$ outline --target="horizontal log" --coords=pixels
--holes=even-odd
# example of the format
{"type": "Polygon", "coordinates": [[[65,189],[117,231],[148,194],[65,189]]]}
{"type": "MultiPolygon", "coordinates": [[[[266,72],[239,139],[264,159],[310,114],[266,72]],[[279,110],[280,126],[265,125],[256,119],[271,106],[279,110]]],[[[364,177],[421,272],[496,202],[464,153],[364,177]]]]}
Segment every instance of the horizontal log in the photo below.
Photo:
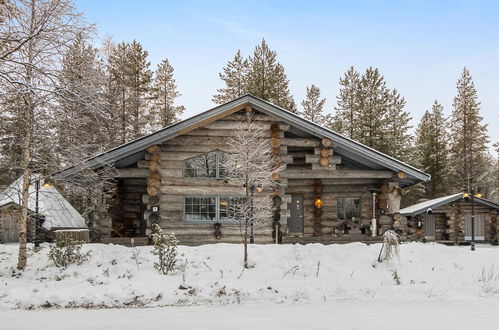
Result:
{"type": "Polygon", "coordinates": [[[206,186],[211,187],[209,186],[218,187],[240,187],[241,185],[240,183],[228,180],[220,179],[197,178],[175,177],[163,177],[160,183],[164,186],[174,186],[178,185],[183,186],[206,186]]]}
{"type": "Polygon", "coordinates": [[[181,168],[163,168],[158,172],[160,172],[162,179],[164,179],[174,177],[179,178],[183,177],[183,169],[181,168]]]}
{"type": "Polygon", "coordinates": [[[320,141],[321,140],[309,138],[311,139],[305,138],[285,138],[281,139],[281,144],[290,147],[316,147],[320,145],[320,141]]]}
{"type": "Polygon", "coordinates": [[[160,150],[160,148],[156,145],[152,145],[154,146],[151,146],[147,148],[146,149],[147,152],[151,154],[159,154],[160,150]]]}
{"type": "Polygon", "coordinates": [[[322,170],[308,170],[284,170],[282,173],[282,177],[290,179],[297,178],[297,179],[318,178],[344,178],[342,179],[349,178],[355,179],[358,178],[376,178],[378,179],[391,178],[393,174],[393,171],[373,170],[338,170],[334,171],[322,170]]]}
{"type": "MultiPolygon", "coordinates": [[[[225,120],[223,121],[215,121],[208,124],[204,125],[205,128],[214,129],[235,129],[237,130],[244,129],[248,126],[245,122],[235,121],[229,121],[225,120]]],[[[266,122],[260,121],[262,122],[254,122],[253,125],[255,129],[259,129],[269,131],[271,127],[272,123],[270,122],[266,122]]],[[[280,131],[287,131],[290,129],[290,125],[286,124],[280,124],[280,131]]]]}
{"type": "MultiPolygon", "coordinates": [[[[319,163],[321,158],[323,158],[319,155],[306,155],[306,163],[319,163]]],[[[330,164],[341,164],[341,157],[339,156],[330,156],[327,158],[330,164]]]]}
{"type": "Polygon", "coordinates": [[[218,187],[196,186],[180,186],[162,186],[161,189],[162,194],[171,194],[175,195],[178,194],[182,195],[203,196],[208,196],[212,195],[219,196],[226,196],[241,195],[241,196],[245,194],[244,190],[240,187],[218,187]]]}
{"type": "MultiPolygon", "coordinates": [[[[217,137],[232,137],[236,135],[236,133],[240,131],[241,130],[233,129],[217,129],[201,128],[189,132],[184,135],[185,136],[194,136],[217,137]]],[[[263,132],[262,130],[262,136],[271,138],[271,132],[269,131],[264,130],[263,132]]],[[[283,131],[282,134],[279,134],[275,137],[281,137],[281,135],[283,135],[283,131]]]]}
{"type": "MultiPolygon", "coordinates": [[[[247,117],[245,113],[235,113],[224,117],[219,120],[223,121],[238,121],[247,120],[247,117]]],[[[260,113],[256,113],[251,116],[252,121],[265,121],[274,122],[276,119],[268,115],[260,113]]]]}
{"type": "Polygon", "coordinates": [[[325,147],[330,147],[332,145],[332,141],[331,140],[327,138],[323,138],[321,141],[322,145],[325,147]]]}
{"type": "Polygon", "coordinates": [[[118,178],[145,178],[149,177],[150,173],[151,173],[149,169],[137,168],[121,168],[123,169],[118,169],[118,178]]]}
{"type": "Polygon", "coordinates": [[[166,143],[161,145],[161,158],[163,162],[166,158],[165,157],[168,153],[175,152],[203,153],[215,150],[229,151],[229,145],[218,145],[214,144],[210,145],[186,145],[168,144],[166,143]]]}

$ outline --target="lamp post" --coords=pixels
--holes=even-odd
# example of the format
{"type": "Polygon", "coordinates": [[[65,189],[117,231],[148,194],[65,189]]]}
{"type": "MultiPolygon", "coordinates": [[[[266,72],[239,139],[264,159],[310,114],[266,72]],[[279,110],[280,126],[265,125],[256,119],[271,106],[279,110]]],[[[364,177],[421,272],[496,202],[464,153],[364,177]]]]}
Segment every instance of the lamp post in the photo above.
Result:
{"type": "Polygon", "coordinates": [[[39,225],[39,195],[40,185],[40,181],[39,177],[37,177],[35,183],[35,241],[34,243],[35,247],[39,247],[40,244],[37,231],[38,231],[39,225]]]}

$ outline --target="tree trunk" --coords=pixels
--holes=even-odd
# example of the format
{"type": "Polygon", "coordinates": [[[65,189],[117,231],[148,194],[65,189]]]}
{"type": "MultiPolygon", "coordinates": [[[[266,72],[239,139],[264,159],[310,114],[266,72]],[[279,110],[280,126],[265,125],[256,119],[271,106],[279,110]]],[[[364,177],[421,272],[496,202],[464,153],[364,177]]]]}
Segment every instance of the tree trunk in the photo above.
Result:
{"type": "MultiPolygon", "coordinates": [[[[19,233],[19,246],[18,263],[17,268],[22,270],[26,267],[27,261],[27,232],[28,212],[29,190],[31,176],[31,172],[29,167],[30,163],[32,142],[32,129],[34,117],[33,91],[31,90],[25,97],[26,110],[23,115],[23,120],[25,127],[25,132],[22,145],[22,162],[23,174],[21,212],[18,225],[19,233]]],[[[28,61],[30,65],[27,66],[26,73],[26,81],[29,87],[32,87],[33,78],[32,76],[33,50],[33,41],[30,41],[28,45],[28,61]]],[[[35,16],[35,1],[31,0],[31,23],[30,30],[34,32],[35,16]]]]}

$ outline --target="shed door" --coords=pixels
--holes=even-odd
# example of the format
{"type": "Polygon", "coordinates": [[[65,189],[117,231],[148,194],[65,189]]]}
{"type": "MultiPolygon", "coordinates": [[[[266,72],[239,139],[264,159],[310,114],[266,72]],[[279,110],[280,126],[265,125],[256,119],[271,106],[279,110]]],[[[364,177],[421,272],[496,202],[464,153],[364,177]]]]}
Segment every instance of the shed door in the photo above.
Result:
{"type": "MultiPolygon", "coordinates": [[[[485,224],[485,218],[483,214],[478,214],[480,215],[474,215],[474,228],[475,240],[484,240],[485,224]]],[[[465,240],[471,240],[471,216],[472,215],[469,214],[465,215],[465,240]]]]}
{"type": "Polygon", "coordinates": [[[0,224],[2,227],[2,242],[6,243],[7,242],[18,242],[19,240],[18,228],[17,223],[15,218],[6,218],[2,220],[0,220],[2,223],[0,224]]]}
{"type": "Polygon", "coordinates": [[[292,196],[291,200],[290,209],[290,216],[288,219],[288,229],[290,233],[303,233],[304,225],[303,200],[303,196],[292,196]]]}
{"type": "Polygon", "coordinates": [[[426,214],[426,217],[424,225],[425,236],[435,237],[435,227],[436,229],[435,222],[435,214],[426,214]]]}

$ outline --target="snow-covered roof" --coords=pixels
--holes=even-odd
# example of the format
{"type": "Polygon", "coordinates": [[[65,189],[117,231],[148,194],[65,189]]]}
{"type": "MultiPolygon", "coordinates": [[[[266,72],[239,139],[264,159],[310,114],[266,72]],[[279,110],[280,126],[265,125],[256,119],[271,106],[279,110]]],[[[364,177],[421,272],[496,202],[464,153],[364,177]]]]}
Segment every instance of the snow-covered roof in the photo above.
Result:
{"type": "MultiPolygon", "coordinates": [[[[404,208],[399,211],[400,214],[407,216],[420,214],[425,212],[429,209],[438,207],[458,200],[464,198],[464,193],[458,193],[451,195],[442,197],[421,202],[408,207],[404,208]]],[[[482,198],[475,197],[474,201],[478,204],[486,206],[493,208],[499,209],[499,204],[497,204],[482,198]]]]}
{"type": "MultiPolygon", "coordinates": [[[[78,212],[54,187],[50,185],[44,186],[43,178],[38,174],[32,174],[29,190],[28,208],[31,212],[35,212],[36,206],[36,190],[35,183],[37,179],[40,180],[40,185],[38,197],[39,210],[39,214],[44,216],[45,220],[42,226],[47,229],[58,228],[86,228],[85,221],[83,217],[78,212]]],[[[22,177],[15,181],[4,191],[0,193],[0,207],[10,204],[21,205],[22,177]]]]}

